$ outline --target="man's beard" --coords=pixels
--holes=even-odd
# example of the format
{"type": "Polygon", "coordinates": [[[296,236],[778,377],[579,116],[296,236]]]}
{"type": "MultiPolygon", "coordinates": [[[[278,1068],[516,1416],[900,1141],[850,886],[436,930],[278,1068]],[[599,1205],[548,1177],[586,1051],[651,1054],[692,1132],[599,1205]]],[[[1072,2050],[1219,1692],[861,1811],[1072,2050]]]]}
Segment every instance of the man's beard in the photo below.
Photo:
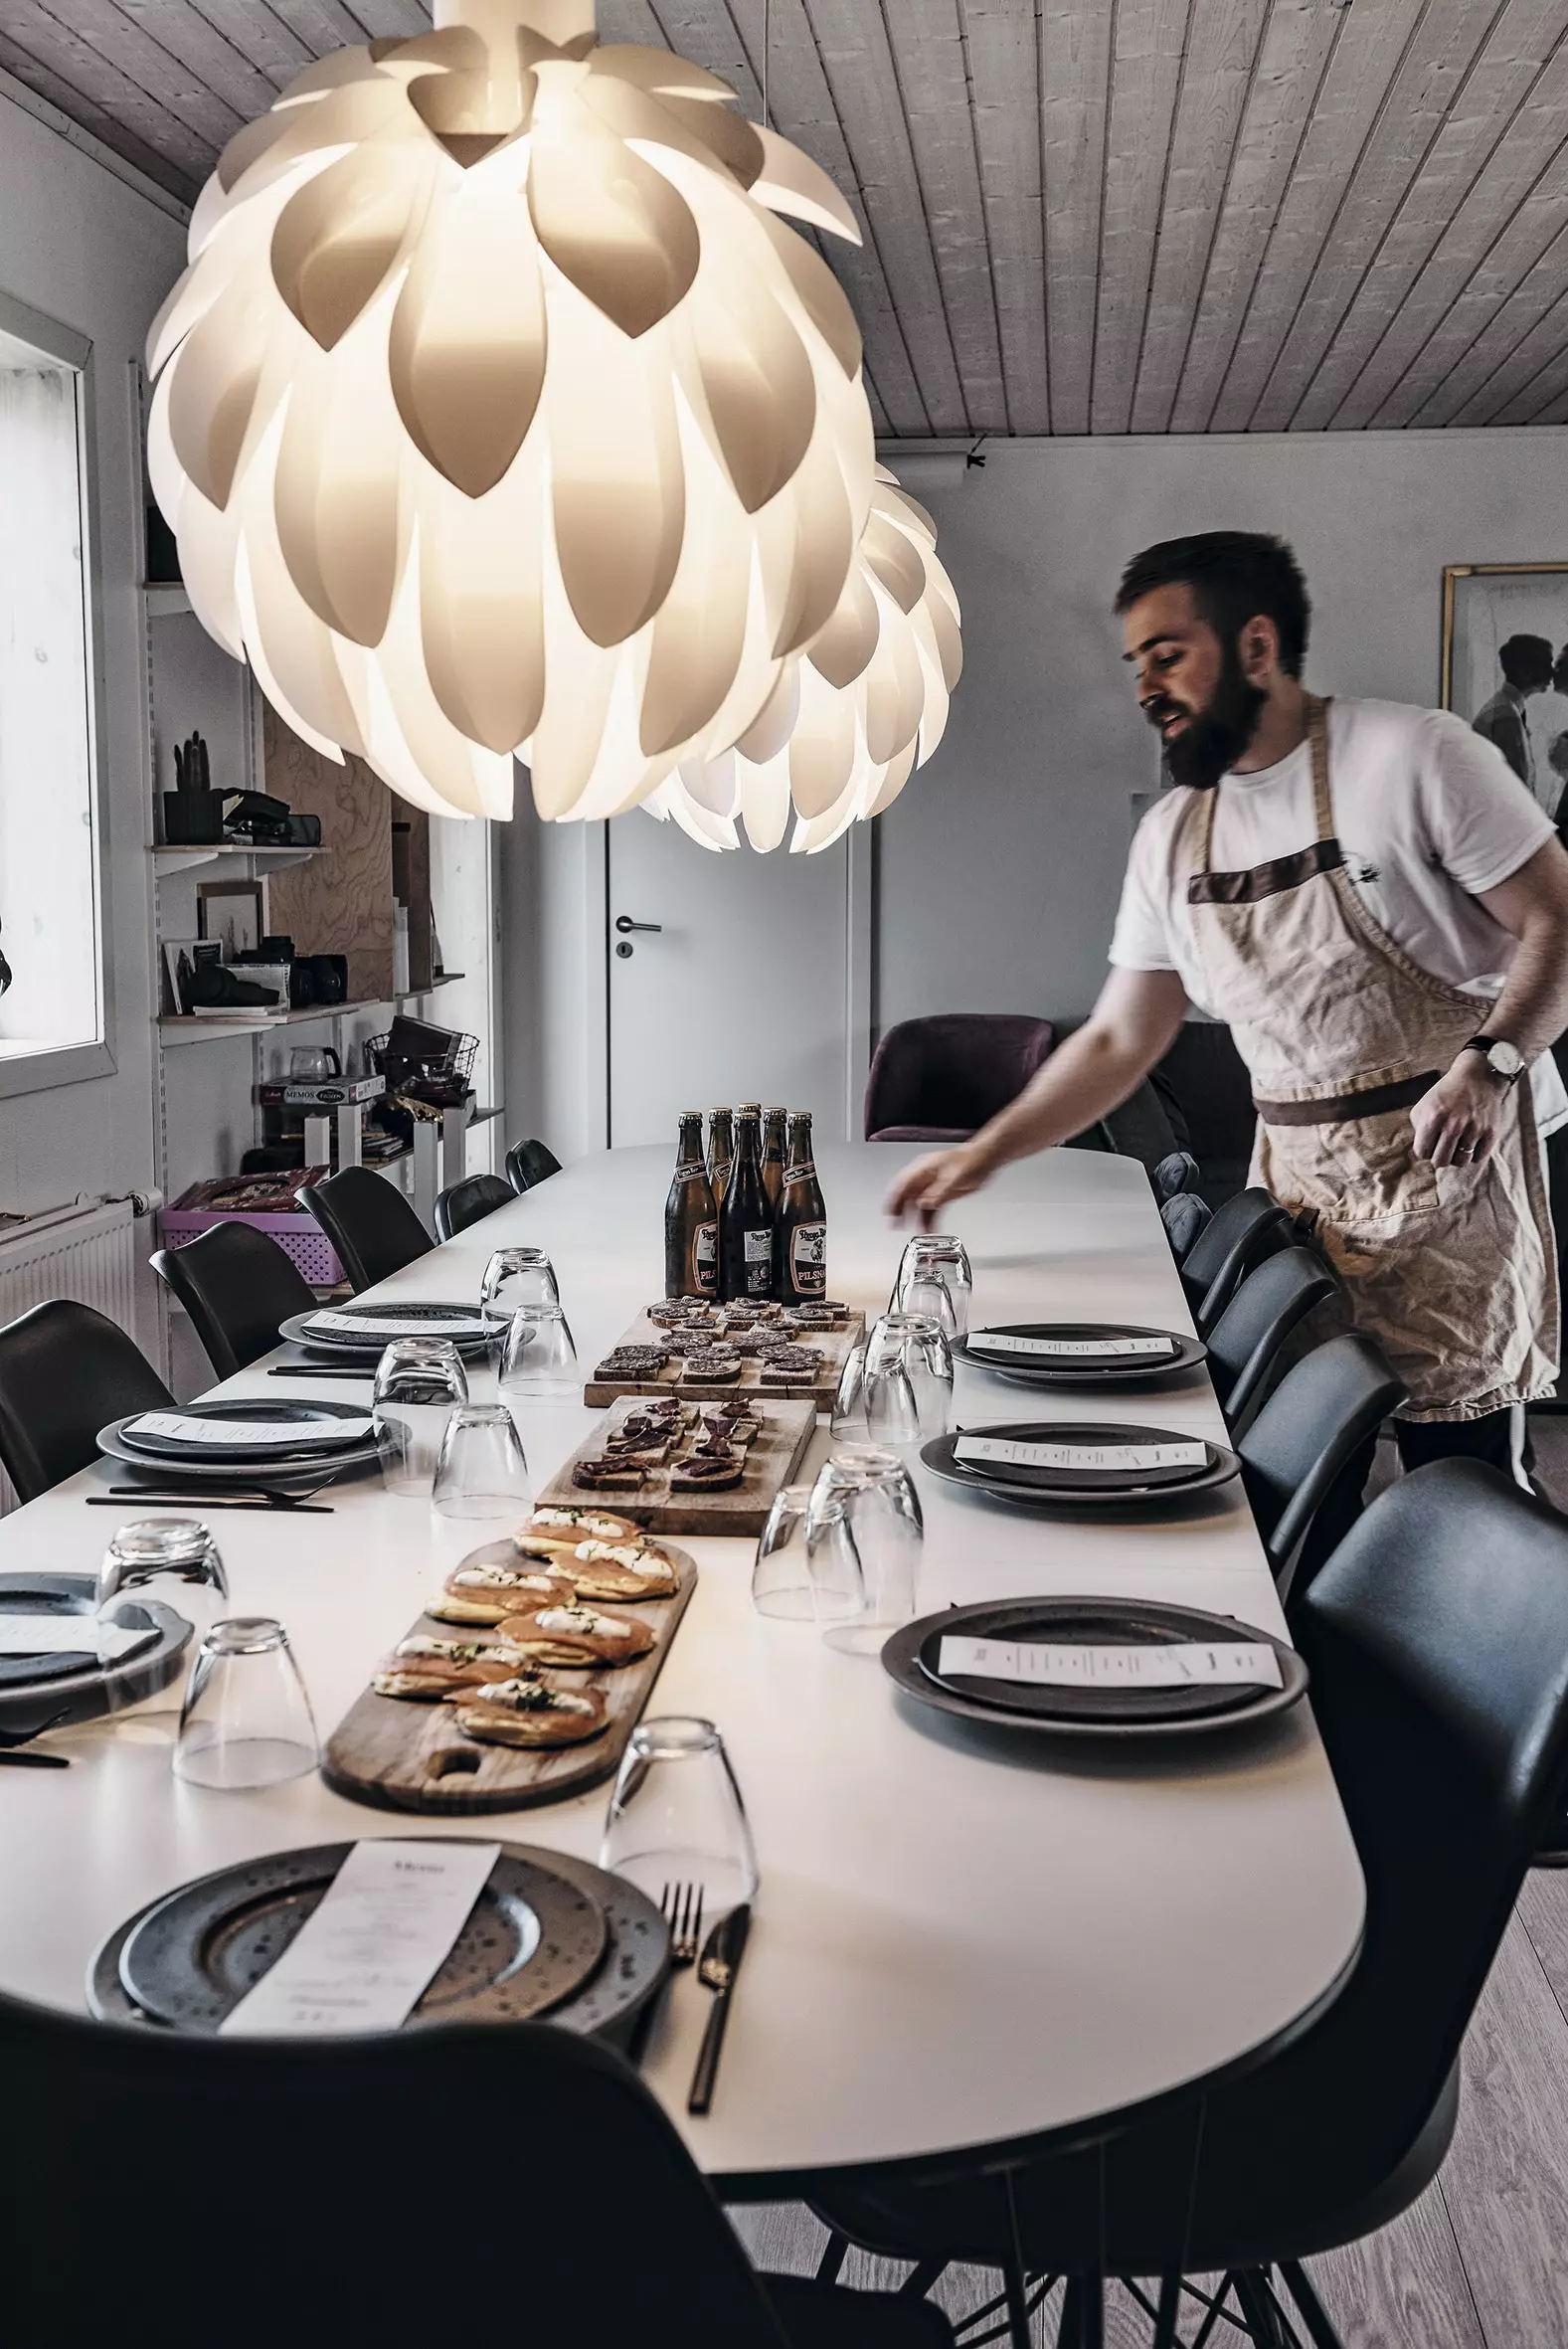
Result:
{"type": "MultiPolygon", "coordinates": [[[[1220,676],[1206,706],[1196,713],[1180,709],[1187,722],[1182,731],[1164,742],[1164,755],[1174,784],[1198,790],[1213,789],[1249,748],[1268,697],[1264,690],[1248,681],[1241,664],[1238,646],[1234,641],[1226,647],[1220,676]]],[[[1145,707],[1145,715],[1156,728],[1182,706],[1157,693],[1145,707]]]]}

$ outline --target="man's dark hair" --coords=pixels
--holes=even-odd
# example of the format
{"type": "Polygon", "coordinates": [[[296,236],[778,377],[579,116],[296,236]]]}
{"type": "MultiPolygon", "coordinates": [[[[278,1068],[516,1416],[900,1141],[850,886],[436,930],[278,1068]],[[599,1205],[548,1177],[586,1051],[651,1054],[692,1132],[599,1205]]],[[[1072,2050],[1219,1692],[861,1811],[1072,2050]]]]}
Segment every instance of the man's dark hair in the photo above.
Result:
{"type": "Polygon", "coordinates": [[[1497,658],[1506,682],[1521,690],[1533,683],[1539,684],[1550,678],[1554,664],[1553,648],[1548,640],[1534,634],[1516,633],[1500,645],[1497,658]]]}
{"type": "Polygon", "coordinates": [[[1300,677],[1308,639],[1311,607],[1305,578],[1292,548],[1280,538],[1264,533],[1217,531],[1161,542],[1134,556],[1127,565],[1118,588],[1115,611],[1122,616],[1140,598],[1165,585],[1188,585],[1200,615],[1228,646],[1234,644],[1243,626],[1258,614],[1272,619],[1278,631],[1281,666],[1293,677],[1300,677]]]}

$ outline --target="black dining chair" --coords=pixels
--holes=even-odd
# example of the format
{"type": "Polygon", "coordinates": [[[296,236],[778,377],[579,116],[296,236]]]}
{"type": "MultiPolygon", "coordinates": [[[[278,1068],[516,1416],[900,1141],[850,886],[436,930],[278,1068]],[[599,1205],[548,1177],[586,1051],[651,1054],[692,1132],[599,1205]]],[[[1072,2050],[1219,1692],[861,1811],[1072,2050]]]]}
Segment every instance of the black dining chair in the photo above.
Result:
{"type": "Polygon", "coordinates": [[[1245,1434],[1283,1367],[1287,1343],[1313,1311],[1343,1294],[1335,1276],[1313,1250],[1298,1245],[1264,1260],[1243,1281],[1206,1339],[1208,1365],[1233,1441],[1245,1434]]]}
{"type": "Polygon", "coordinates": [[[1286,1210],[1264,1189],[1255,1185],[1233,1196],[1216,1211],[1181,1262],[1181,1276],[1200,1336],[1205,1339],[1248,1272],[1268,1255],[1291,1245],[1291,1222],[1286,1210]]]}
{"type": "Polygon", "coordinates": [[[561,1171],[561,1164],[547,1146],[536,1138],[517,1143],[507,1152],[505,1162],[506,1174],[514,1193],[520,1195],[561,1171]]]}
{"type": "Polygon", "coordinates": [[[365,1290],[431,1251],[435,1244],[411,1204],[388,1178],[368,1168],[348,1168],[298,1191],[298,1197],[313,1215],[333,1247],[356,1293],[365,1290]]]}
{"type": "Polygon", "coordinates": [[[799,2279],[760,2277],[669,2119],[627,2064],[590,2039],[542,2024],[431,2028],[364,2037],[248,2041],[92,2021],[0,1998],[0,2066],[18,2122],[0,2137],[0,2244],[4,2244],[4,2338],[18,2349],[99,2349],[109,2341],[182,2349],[272,2349],[283,2330],[311,2349],[428,2349],[469,2328],[492,2329],[485,2309],[498,2302],[504,2335],[593,2349],[672,2342],[710,2349],[952,2349],[953,2331],[936,2306],[799,2279]],[[399,2165],[424,2166],[431,2148],[450,2140],[454,2115],[527,2110],[530,2141],[550,2147],[551,2178],[634,2178],[635,2192],[613,2194],[612,2249],[596,2249],[587,2204],[566,2220],[550,2183],[493,2185],[509,2212],[493,2274],[477,2249],[483,2230],[436,2225],[413,2236],[396,2222],[399,2165]],[[146,2203],[126,2185],[153,2176],[166,2209],[184,2211],[176,2274],[150,2252],[146,2203]]]}
{"type": "Polygon", "coordinates": [[[486,1171],[471,1175],[439,1192],[435,1205],[435,1218],[438,1240],[444,1242],[511,1202],[516,1195],[512,1183],[486,1171]]]}
{"type": "Polygon", "coordinates": [[[1237,1444],[1244,1486],[1283,1598],[1300,1597],[1355,1511],[1359,1494],[1343,1490],[1343,1480],[1365,1479],[1369,1446],[1380,1424],[1406,1399],[1407,1392],[1374,1340],[1359,1332],[1338,1334],[1310,1352],[1283,1377],[1237,1444]]]}
{"type": "Polygon", "coordinates": [[[41,1303],[0,1329],[0,1462],[22,1502],[31,1501],[97,1460],[96,1433],[110,1422],[138,1411],[170,1407],[174,1397],[129,1336],[96,1310],[74,1300],[56,1299],[41,1303]]]}
{"type": "Polygon", "coordinates": [[[1201,1177],[1201,1171],[1195,1158],[1187,1151],[1177,1150],[1169,1153],[1149,1170],[1151,1185],[1157,1202],[1162,1206],[1180,1195],[1193,1193],[1201,1177]]]}
{"type": "Polygon", "coordinates": [[[315,1311],[318,1299],[281,1247],[267,1234],[250,1225],[228,1220],[214,1225],[180,1248],[156,1250],[149,1259],[153,1269],[187,1313],[219,1378],[229,1378],[277,1345],[282,1320],[315,1311]]]}
{"type": "Polygon", "coordinates": [[[1058,1032],[1052,1021],[1024,1014],[952,1013],[923,1016],[894,1023],[879,1039],[869,1072],[863,1101],[863,1131],[866,1140],[948,1141],[965,1139],[1017,1096],[1055,1047],[1058,1032]]]}
{"type": "Polygon", "coordinates": [[[1366,1930],[1347,1979],[1326,2009],[1241,2076],[1181,2093],[1084,2151],[995,2162],[944,2184],[833,2183],[810,2197],[834,2232],[823,2265],[835,2268],[848,2240],[931,2270],[956,2259],[1004,2267],[1015,2310],[1048,2278],[1067,2279],[1057,2339],[1069,2349],[1100,2345],[1103,2278],[1132,2279],[1161,2349],[1175,2343],[1177,2307],[1196,2324],[1205,2310],[1183,2277],[1217,2274],[1226,2322],[1203,2337],[1305,2349],[1297,2317],[1314,2349],[1339,2349],[1339,2339],[1301,2261],[1381,2229],[1413,2203],[1441,2169],[1459,2112],[1461,2047],[1542,1830],[1560,1802],[1568,1764],[1568,1523],[1488,1466],[1447,1459],[1393,1486],[1366,1512],[1304,1598],[1295,1633],[1311,1675],[1310,1702],[1366,1880],[1366,1930]]]}
{"type": "Polygon", "coordinates": [[[1160,1205],[1160,1215],[1167,1239],[1178,1265],[1183,1264],[1196,1242],[1207,1228],[1212,1218],[1212,1211],[1201,1197],[1189,1192],[1181,1192],[1160,1205]]]}

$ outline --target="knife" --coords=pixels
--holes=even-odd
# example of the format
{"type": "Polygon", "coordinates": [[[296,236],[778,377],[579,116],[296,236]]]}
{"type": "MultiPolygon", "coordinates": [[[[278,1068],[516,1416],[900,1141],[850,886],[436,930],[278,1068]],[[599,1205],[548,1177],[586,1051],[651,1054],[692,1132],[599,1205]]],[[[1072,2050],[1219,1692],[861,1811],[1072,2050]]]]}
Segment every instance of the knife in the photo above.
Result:
{"type": "Polygon", "coordinates": [[[70,1767],[70,1761],[68,1756],[22,1748],[18,1749],[0,1749],[0,1766],[15,1766],[56,1769],[70,1767]]]}
{"type": "Polygon", "coordinates": [[[206,1509],[229,1509],[266,1511],[275,1514],[332,1514],[334,1507],[309,1501],[191,1489],[168,1491],[134,1488],[110,1488],[106,1495],[86,1496],[87,1506],[117,1506],[125,1500],[137,1500],[161,1506],[188,1504],[206,1509]]]}
{"type": "Polygon", "coordinates": [[[701,1981],[714,1995],[688,2097],[688,2113],[702,2115],[710,2110],[731,1999],[749,1935],[752,1913],[750,1903],[741,1903],[721,1918],[708,1935],[699,1960],[698,1974],[701,1981]]]}
{"type": "Polygon", "coordinates": [[[271,1367],[266,1374],[280,1378],[348,1379],[372,1383],[377,1375],[377,1364],[370,1364],[362,1368],[346,1368],[335,1366],[313,1367],[303,1364],[290,1364],[271,1367]]]}

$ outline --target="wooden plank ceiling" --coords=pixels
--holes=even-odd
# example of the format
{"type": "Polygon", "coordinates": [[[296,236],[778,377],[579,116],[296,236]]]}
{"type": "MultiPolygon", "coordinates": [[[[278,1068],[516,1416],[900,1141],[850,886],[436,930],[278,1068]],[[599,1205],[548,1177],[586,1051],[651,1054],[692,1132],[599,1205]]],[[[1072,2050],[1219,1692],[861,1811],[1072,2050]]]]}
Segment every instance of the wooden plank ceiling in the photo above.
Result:
{"type": "MultiPolygon", "coordinates": [[[[765,41],[771,118],[825,166],[854,202],[866,235],[859,254],[827,248],[861,317],[879,426],[899,438],[1514,425],[1568,421],[1568,0],[600,0],[603,37],[666,43],[726,77],[754,116],[760,110],[765,41]]],[[[0,0],[0,65],[178,195],[192,196],[223,142],[313,57],[349,41],[420,31],[428,11],[413,0],[0,0]]]]}

